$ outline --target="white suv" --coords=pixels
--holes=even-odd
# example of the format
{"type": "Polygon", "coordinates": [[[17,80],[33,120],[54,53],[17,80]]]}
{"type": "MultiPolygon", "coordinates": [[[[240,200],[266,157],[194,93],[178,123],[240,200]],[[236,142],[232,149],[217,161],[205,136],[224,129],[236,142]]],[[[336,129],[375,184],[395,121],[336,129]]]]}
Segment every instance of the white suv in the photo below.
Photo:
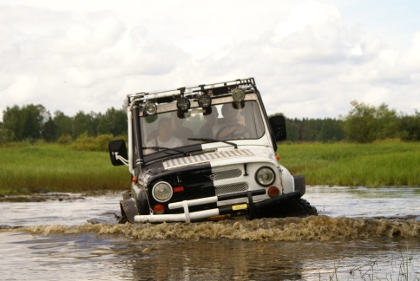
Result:
{"type": "Polygon", "coordinates": [[[122,215],[121,222],[187,222],[225,219],[244,215],[249,218],[317,215],[317,210],[301,197],[305,194],[305,182],[303,176],[292,176],[286,168],[279,164],[276,153],[278,141],[286,139],[285,121],[283,116],[276,116],[268,118],[259,92],[253,78],[218,83],[179,88],[175,90],[128,95],[126,100],[128,121],[128,148],[123,140],[110,141],[109,148],[112,165],[127,165],[131,176],[131,191],[124,193],[120,203],[122,215]]]}

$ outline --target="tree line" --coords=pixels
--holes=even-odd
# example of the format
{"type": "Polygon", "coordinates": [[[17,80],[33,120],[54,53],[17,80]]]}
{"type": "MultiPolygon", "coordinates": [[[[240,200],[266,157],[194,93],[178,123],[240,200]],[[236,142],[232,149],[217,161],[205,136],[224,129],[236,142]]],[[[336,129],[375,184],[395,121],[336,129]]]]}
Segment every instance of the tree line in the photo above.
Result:
{"type": "Polygon", "coordinates": [[[34,141],[42,139],[48,142],[70,142],[83,135],[94,137],[105,134],[109,134],[115,136],[126,135],[127,129],[127,117],[125,111],[121,109],[110,108],[104,114],[92,112],[86,113],[79,111],[75,116],[71,117],[66,115],[60,111],[55,111],[53,115],[41,105],[36,105],[30,104],[30,105],[7,107],[3,112],[3,121],[0,125],[0,143],[19,141],[34,141]]]}
{"type": "Polygon", "coordinates": [[[324,142],[345,141],[361,143],[371,143],[377,140],[394,139],[400,139],[403,141],[420,141],[420,113],[416,110],[413,115],[409,115],[401,113],[399,115],[394,109],[389,109],[388,105],[382,104],[376,107],[357,101],[351,101],[352,107],[348,114],[337,119],[328,118],[322,119],[290,119],[286,118],[287,135],[287,140],[295,142],[324,142]]]}
{"type": "MultiPolygon", "coordinates": [[[[351,102],[352,108],[348,114],[337,118],[311,119],[307,118],[299,119],[286,118],[287,140],[293,142],[324,142],[347,141],[362,143],[370,143],[376,140],[391,139],[399,138],[404,141],[420,141],[420,115],[417,110],[413,115],[399,114],[394,110],[383,104],[377,107],[356,101],[351,102]]],[[[73,117],[68,116],[60,111],[55,111],[52,116],[44,106],[29,104],[30,105],[7,107],[3,112],[3,121],[0,125],[0,143],[19,141],[32,141],[43,140],[49,142],[70,142],[83,135],[93,137],[106,134],[116,136],[127,135],[127,116],[123,109],[110,108],[104,113],[97,113],[93,112],[87,113],[80,111],[73,117]]]]}

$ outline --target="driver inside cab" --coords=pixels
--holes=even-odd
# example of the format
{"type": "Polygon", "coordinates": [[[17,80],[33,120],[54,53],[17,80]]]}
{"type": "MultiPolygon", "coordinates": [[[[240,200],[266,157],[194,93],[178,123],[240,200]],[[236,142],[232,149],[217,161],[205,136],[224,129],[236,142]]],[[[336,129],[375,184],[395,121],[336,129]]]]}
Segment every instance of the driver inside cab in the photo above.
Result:
{"type": "Polygon", "coordinates": [[[178,138],[172,135],[172,123],[170,119],[166,117],[162,117],[164,118],[159,119],[158,124],[157,135],[153,137],[148,141],[146,145],[147,149],[145,150],[145,154],[149,154],[161,149],[178,147],[183,145],[182,141],[178,138]]]}
{"type": "Polygon", "coordinates": [[[231,139],[247,137],[246,136],[248,132],[244,123],[238,120],[238,114],[239,110],[231,103],[222,105],[221,112],[223,116],[223,121],[221,124],[217,124],[213,129],[213,132],[216,139],[231,139]]]}

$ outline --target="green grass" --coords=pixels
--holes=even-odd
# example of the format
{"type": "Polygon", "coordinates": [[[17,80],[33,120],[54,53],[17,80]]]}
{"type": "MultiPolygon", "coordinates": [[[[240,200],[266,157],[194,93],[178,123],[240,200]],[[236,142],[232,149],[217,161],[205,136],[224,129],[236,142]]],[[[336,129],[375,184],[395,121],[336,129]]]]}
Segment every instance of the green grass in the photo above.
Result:
{"type": "Polygon", "coordinates": [[[39,192],[83,192],[88,191],[93,192],[107,190],[123,190],[129,188],[130,184],[130,177],[127,167],[113,167],[110,162],[108,153],[96,151],[81,151],[73,150],[66,146],[51,144],[41,144],[35,145],[19,144],[14,146],[4,147],[0,147],[0,194],[27,194],[39,192]]]}
{"type": "Polygon", "coordinates": [[[389,141],[370,144],[337,143],[325,144],[314,143],[292,144],[283,144],[279,145],[278,152],[281,156],[280,162],[294,174],[305,174],[307,185],[327,185],[360,186],[374,187],[383,186],[420,186],[420,143],[408,143],[396,141],[389,141]]]}
{"type": "MultiPolygon", "coordinates": [[[[370,144],[334,143],[330,144],[311,143],[295,144],[283,144],[279,145],[278,153],[282,156],[280,162],[294,174],[305,174],[307,185],[366,186],[370,187],[387,186],[420,186],[420,143],[409,143],[393,141],[370,144]]],[[[25,194],[40,192],[100,192],[106,190],[127,190],[130,185],[130,177],[126,166],[116,167],[112,166],[110,162],[108,152],[75,150],[74,147],[55,144],[42,144],[33,145],[25,143],[0,147],[0,195],[25,194]]]]}

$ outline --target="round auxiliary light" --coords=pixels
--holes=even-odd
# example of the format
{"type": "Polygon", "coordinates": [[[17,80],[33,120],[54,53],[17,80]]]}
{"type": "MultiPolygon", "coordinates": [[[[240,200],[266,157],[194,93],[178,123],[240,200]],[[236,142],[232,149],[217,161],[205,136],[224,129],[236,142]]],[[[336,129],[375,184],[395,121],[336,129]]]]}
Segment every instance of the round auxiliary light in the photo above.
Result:
{"type": "Polygon", "coordinates": [[[188,110],[190,107],[190,102],[187,98],[183,97],[182,97],[178,99],[177,104],[177,109],[180,111],[184,112],[188,111],[188,110]]]}
{"type": "Polygon", "coordinates": [[[240,102],[244,100],[245,96],[245,92],[241,89],[234,89],[232,92],[232,96],[235,102],[240,102]]]}
{"type": "Polygon", "coordinates": [[[159,202],[166,202],[172,198],[173,192],[172,186],[169,183],[162,181],[155,184],[152,189],[152,194],[154,199],[159,202]]]}
{"type": "Polygon", "coordinates": [[[148,101],[145,105],[143,110],[144,110],[145,115],[152,115],[156,114],[157,110],[157,107],[155,103],[148,101]]]}
{"type": "Polygon", "coordinates": [[[212,102],[211,97],[207,94],[203,94],[198,97],[198,104],[203,108],[209,108],[211,106],[212,102]]]}
{"type": "Polygon", "coordinates": [[[262,167],[258,169],[255,175],[255,180],[256,178],[257,183],[263,186],[268,186],[274,183],[275,179],[275,174],[273,170],[271,168],[267,167],[262,167]]]}

